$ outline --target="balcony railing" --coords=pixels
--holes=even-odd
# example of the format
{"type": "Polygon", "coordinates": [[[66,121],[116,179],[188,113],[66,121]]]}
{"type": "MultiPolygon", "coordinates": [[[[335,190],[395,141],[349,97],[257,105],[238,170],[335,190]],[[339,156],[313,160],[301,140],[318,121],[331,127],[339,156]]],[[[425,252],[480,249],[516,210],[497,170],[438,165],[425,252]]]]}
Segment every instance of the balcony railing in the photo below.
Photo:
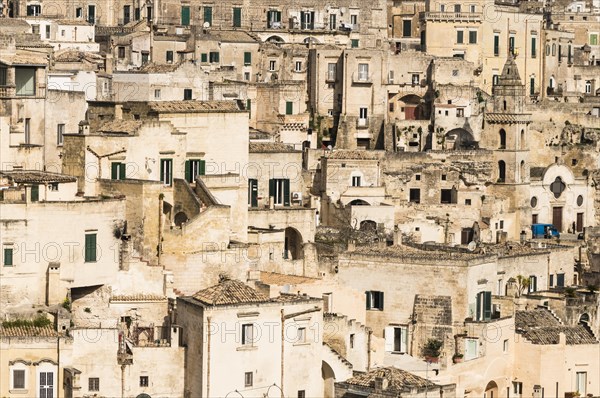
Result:
{"type": "Polygon", "coordinates": [[[446,12],[421,12],[421,19],[425,20],[434,21],[456,21],[477,22],[481,22],[482,18],[482,13],[446,12]]]}
{"type": "Polygon", "coordinates": [[[335,83],[337,80],[336,74],[334,73],[328,73],[326,77],[326,82],[329,83],[335,83]]]}
{"type": "Polygon", "coordinates": [[[372,84],[373,80],[372,79],[372,74],[370,74],[362,72],[354,72],[352,76],[352,82],[356,84],[372,84]]]}
{"type": "Polygon", "coordinates": [[[367,118],[358,118],[356,122],[356,128],[359,129],[368,129],[369,125],[369,119],[367,118]]]}
{"type": "Polygon", "coordinates": [[[0,86],[0,98],[7,98],[15,97],[16,95],[16,87],[14,86],[0,86]]]}

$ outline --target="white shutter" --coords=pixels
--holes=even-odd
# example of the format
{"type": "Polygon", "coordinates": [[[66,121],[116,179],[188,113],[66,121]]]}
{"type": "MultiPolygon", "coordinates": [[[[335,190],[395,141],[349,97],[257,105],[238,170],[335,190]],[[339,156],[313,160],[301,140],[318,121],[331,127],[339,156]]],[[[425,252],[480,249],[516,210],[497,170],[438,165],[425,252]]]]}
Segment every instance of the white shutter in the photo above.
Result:
{"type": "Polygon", "coordinates": [[[406,353],[407,351],[408,333],[407,327],[402,327],[401,330],[401,345],[400,350],[402,353],[406,353]]]}
{"type": "Polygon", "coordinates": [[[384,333],[385,341],[385,352],[393,352],[394,350],[394,327],[388,326],[389,327],[385,327],[384,333]]]}

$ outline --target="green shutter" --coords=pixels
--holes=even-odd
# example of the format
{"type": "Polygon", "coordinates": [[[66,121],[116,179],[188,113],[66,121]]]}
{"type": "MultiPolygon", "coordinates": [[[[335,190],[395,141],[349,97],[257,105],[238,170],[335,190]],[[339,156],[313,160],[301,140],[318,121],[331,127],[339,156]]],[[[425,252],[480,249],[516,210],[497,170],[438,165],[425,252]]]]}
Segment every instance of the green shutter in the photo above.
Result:
{"type": "Polygon", "coordinates": [[[494,36],[494,55],[499,55],[499,36],[494,36]]]}
{"type": "Polygon", "coordinates": [[[190,7],[188,6],[182,6],[181,9],[181,24],[184,26],[188,26],[190,23],[190,7]]]}
{"type": "Polygon", "coordinates": [[[458,30],[457,33],[457,40],[456,40],[458,44],[462,44],[463,42],[464,36],[464,32],[462,30],[458,30]]]}
{"type": "Polygon", "coordinates": [[[270,179],[269,182],[269,198],[272,197],[274,197],[275,193],[275,188],[276,180],[274,179],[270,179]]]}
{"type": "Polygon", "coordinates": [[[535,37],[532,37],[531,42],[531,51],[532,57],[536,57],[536,42],[537,42],[535,37]]]}
{"type": "Polygon", "coordinates": [[[204,63],[208,62],[208,57],[207,53],[202,53],[201,56],[201,62],[204,63]]]}
{"type": "Polygon", "coordinates": [[[241,8],[235,7],[237,8],[233,8],[233,27],[241,27],[241,8]]]}
{"type": "Polygon", "coordinates": [[[482,293],[478,293],[476,296],[476,320],[480,320],[481,318],[481,297],[482,293]]]}
{"type": "Polygon", "coordinates": [[[292,115],[293,113],[293,102],[289,101],[287,101],[286,104],[286,115],[292,115]]]}
{"type": "Polygon", "coordinates": [[[199,160],[199,169],[198,174],[201,175],[205,175],[206,168],[205,162],[206,164],[205,160],[199,160]]]}
{"type": "Polygon", "coordinates": [[[483,302],[484,306],[483,319],[486,320],[490,320],[491,318],[491,306],[492,308],[491,292],[487,291],[483,293],[483,302]]]}
{"type": "Polygon", "coordinates": [[[85,262],[95,262],[96,260],[96,234],[86,234],[85,237],[85,262]]]}
{"type": "Polygon", "coordinates": [[[357,39],[352,39],[351,42],[351,48],[358,48],[359,46],[359,40],[357,39]]]}
{"type": "Polygon", "coordinates": [[[185,180],[191,183],[193,182],[191,174],[190,160],[186,160],[185,163],[185,180]]]}
{"type": "Polygon", "coordinates": [[[119,179],[123,180],[126,179],[126,164],[124,163],[119,163],[119,179]]]}
{"type": "Polygon", "coordinates": [[[216,63],[220,62],[220,54],[221,53],[217,52],[215,54],[215,61],[216,63]]]}
{"type": "Polygon", "coordinates": [[[36,202],[39,201],[39,185],[32,185],[31,190],[31,200],[32,202],[36,202]]]}
{"type": "Polygon", "coordinates": [[[380,310],[384,310],[384,294],[383,292],[379,292],[379,302],[380,306],[379,307],[380,310]]]}
{"type": "Polygon", "coordinates": [[[371,299],[371,295],[369,291],[365,292],[366,298],[366,308],[367,310],[371,309],[371,304],[372,306],[371,299]]]}
{"type": "Polygon", "coordinates": [[[160,180],[161,182],[164,181],[164,164],[165,160],[161,160],[160,163],[160,180]]]}
{"type": "Polygon", "coordinates": [[[4,251],[4,266],[13,266],[13,249],[11,248],[5,248],[4,251]]]}
{"type": "Polygon", "coordinates": [[[251,65],[251,52],[244,52],[244,64],[247,65],[251,65]]]}
{"type": "Polygon", "coordinates": [[[208,22],[211,26],[212,24],[212,7],[209,7],[205,6],[204,9],[204,22],[208,22]]]}
{"type": "Polygon", "coordinates": [[[290,183],[289,179],[285,179],[284,182],[284,206],[290,206],[290,183]]]}

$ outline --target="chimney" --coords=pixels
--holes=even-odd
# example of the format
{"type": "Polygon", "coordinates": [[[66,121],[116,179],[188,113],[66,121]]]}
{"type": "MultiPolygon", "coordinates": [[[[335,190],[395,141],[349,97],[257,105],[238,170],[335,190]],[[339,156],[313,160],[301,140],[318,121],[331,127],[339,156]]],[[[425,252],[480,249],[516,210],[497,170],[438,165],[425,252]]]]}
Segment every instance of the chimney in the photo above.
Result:
{"type": "Polygon", "coordinates": [[[350,252],[354,252],[356,247],[355,246],[355,241],[351,239],[349,239],[347,245],[347,251],[350,252]]]}
{"type": "Polygon", "coordinates": [[[107,54],[105,57],[105,72],[108,74],[112,74],[113,72],[113,58],[112,54],[107,54]]]}
{"type": "Polygon", "coordinates": [[[115,114],[114,116],[115,120],[122,120],[123,118],[123,108],[122,104],[116,104],[115,107],[115,114]]]}
{"type": "Polygon", "coordinates": [[[566,337],[565,333],[561,332],[559,334],[559,345],[564,346],[566,345],[566,337]]]}

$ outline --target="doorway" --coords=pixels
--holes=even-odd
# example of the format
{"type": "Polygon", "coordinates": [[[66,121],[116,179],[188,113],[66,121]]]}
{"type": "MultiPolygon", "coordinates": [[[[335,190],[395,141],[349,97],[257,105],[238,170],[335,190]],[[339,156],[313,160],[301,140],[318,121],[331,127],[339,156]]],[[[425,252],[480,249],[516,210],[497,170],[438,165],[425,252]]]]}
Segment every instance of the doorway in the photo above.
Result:
{"type": "Polygon", "coordinates": [[[577,213],[576,218],[576,232],[581,232],[583,231],[584,213],[577,213]]]}
{"type": "Polygon", "coordinates": [[[555,227],[557,231],[562,232],[562,225],[563,211],[563,207],[553,207],[553,211],[552,222],[553,226],[555,227]]]}

